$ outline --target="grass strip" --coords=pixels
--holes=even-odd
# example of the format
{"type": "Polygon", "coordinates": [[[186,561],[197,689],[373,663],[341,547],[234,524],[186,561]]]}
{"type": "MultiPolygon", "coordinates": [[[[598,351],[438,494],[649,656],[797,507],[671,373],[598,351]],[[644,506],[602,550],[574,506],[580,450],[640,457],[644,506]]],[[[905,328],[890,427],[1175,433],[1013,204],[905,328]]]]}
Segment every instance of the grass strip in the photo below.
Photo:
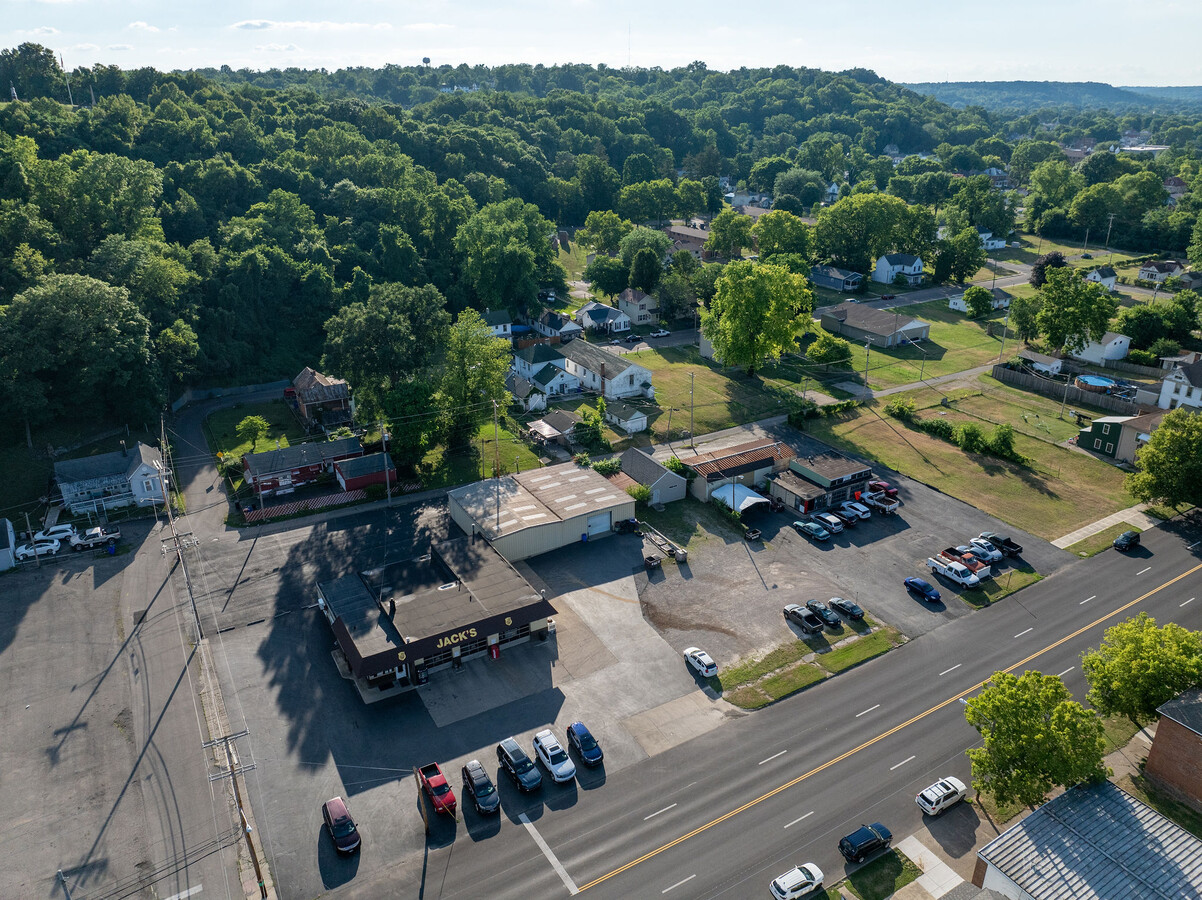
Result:
{"type": "Polygon", "coordinates": [[[721,671],[717,677],[720,689],[724,692],[754,682],[783,668],[799,661],[814,650],[802,641],[794,641],[779,647],[765,655],[721,671]]]}
{"type": "Polygon", "coordinates": [[[902,641],[902,635],[895,629],[888,626],[828,653],[819,655],[816,662],[833,675],[887,652],[902,641]]]}
{"type": "Polygon", "coordinates": [[[1083,558],[1089,558],[1111,547],[1114,539],[1124,532],[1131,530],[1138,532],[1142,530],[1128,523],[1119,523],[1064,548],[1069,552],[1083,558]]]}
{"type": "Polygon", "coordinates": [[[845,883],[850,892],[862,900],[884,900],[921,876],[922,872],[914,862],[898,850],[891,850],[856,870],[848,876],[845,883]]]}
{"type": "Polygon", "coordinates": [[[982,581],[982,587],[978,590],[965,591],[961,596],[971,605],[978,608],[990,605],[1042,579],[1043,576],[1028,567],[1011,569],[982,581]]]}
{"type": "Polygon", "coordinates": [[[825,672],[820,668],[811,664],[800,664],[782,671],[764,680],[759,686],[772,700],[779,700],[827,677],[825,672]]]}

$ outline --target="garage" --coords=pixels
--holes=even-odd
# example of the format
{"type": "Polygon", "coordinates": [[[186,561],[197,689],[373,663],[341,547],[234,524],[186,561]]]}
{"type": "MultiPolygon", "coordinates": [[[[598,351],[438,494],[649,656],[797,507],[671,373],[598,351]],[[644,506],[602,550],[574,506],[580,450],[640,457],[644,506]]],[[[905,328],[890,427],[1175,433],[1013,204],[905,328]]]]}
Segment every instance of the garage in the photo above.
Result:
{"type": "Polygon", "coordinates": [[[607,533],[611,530],[611,513],[607,511],[606,512],[591,516],[587,519],[587,533],[590,538],[607,533]]]}

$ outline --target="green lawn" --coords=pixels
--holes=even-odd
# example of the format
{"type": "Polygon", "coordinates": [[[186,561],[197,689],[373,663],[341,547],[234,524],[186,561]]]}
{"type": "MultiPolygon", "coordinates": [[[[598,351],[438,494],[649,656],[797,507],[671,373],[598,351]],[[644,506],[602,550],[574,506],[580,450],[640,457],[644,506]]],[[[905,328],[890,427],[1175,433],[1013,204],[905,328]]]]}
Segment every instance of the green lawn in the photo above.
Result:
{"type": "Polygon", "coordinates": [[[901,643],[904,637],[893,627],[886,627],[860,638],[849,644],[818,656],[816,662],[833,675],[838,673],[884,653],[901,643]]]}
{"type": "Polygon", "coordinates": [[[1015,566],[1012,560],[1012,567],[989,578],[982,581],[982,586],[980,590],[965,591],[962,597],[969,604],[978,607],[986,606],[1020,590],[1042,579],[1041,575],[1025,564],[1015,566]]]}
{"type": "Polygon", "coordinates": [[[1114,539],[1127,530],[1142,531],[1129,523],[1119,523],[1064,548],[1069,552],[1083,558],[1091,557],[1111,547],[1114,539]]]}
{"type": "Polygon", "coordinates": [[[473,446],[448,450],[441,446],[430,449],[416,469],[424,489],[451,487],[477,481],[491,476],[498,457],[502,475],[541,467],[540,460],[525,443],[503,428],[499,429],[499,444],[495,441],[493,423],[481,424],[473,446]]]}
{"type": "Polygon", "coordinates": [[[650,508],[640,511],[639,517],[662,533],[670,540],[686,549],[693,557],[704,550],[705,543],[716,538],[725,543],[742,541],[743,537],[733,524],[718,512],[713,505],[700,502],[689,494],[683,500],[666,504],[662,512],[650,508]]]}
{"type": "Polygon", "coordinates": [[[270,426],[267,435],[258,441],[252,452],[262,452],[276,447],[277,440],[280,447],[290,446],[294,442],[302,441],[307,437],[286,402],[281,399],[260,403],[240,404],[213,413],[206,420],[208,438],[212,445],[211,450],[222,453],[224,458],[240,460],[244,454],[252,453],[251,441],[243,441],[237,436],[236,425],[250,415],[259,415],[266,419],[270,426]]]}
{"type": "Polygon", "coordinates": [[[856,870],[848,876],[845,883],[848,889],[861,900],[884,900],[894,894],[903,887],[921,876],[923,872],[915,863],[898,850],[891,850],[856,870]]]}
{"type": "Polygon", "coordinates": [[[769,698],[775,701],[792,694],[826,677],[826,673],[816,666],[809,664],[802,664],[790,668],[765,679],[759,686],[769,698]]]}

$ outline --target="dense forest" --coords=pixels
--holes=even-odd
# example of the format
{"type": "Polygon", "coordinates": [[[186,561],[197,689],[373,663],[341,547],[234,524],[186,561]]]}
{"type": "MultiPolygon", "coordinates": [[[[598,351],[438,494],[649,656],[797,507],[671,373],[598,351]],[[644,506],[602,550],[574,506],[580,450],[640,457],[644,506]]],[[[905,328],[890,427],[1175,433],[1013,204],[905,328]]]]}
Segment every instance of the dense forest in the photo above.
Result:
{"type": "Polygon", "coordinates": [[[1118,87],[1098,82],[1054,82],[1012,81],[1008,82],[936,82],[907,84],[909,88],[923,95],[930,96],[955,107],[979,105],[987,109],[1026,112],[1048,109],[1106,109],[1114,111],[1179,111],[1196,113],[1202,109],[1202,87],[1118,87]]]}
{"type": "MultiPolygon", "coordinates": [[[[1006,233],[1021,213],[1031,229],[1073,237],[1114,215],[1112,244],[1182,254],[1202,240],[1197,230],[1202,122],[1186,113],[1088,111],[1046,120],[1037,113],[1005,117],[978,106],[957,109],[861,70],[834,73],[791,67],[710,71],[702,62],[672,70],[577,66],[387,67],[381,69],[165,72],[100,65],[63,72],[50,49],[26,44],[0,52],[0,82],[14,84],[19,100],[0,104],[0,373],[16,422],[36,424],[84,409],[121,418],[161,408],[168,391],[187,383],[230,384],[287,376],[324,358],[334,373],[376,382],[384,409],[403,383],[407,402],[426,402],[439,393],[440,348],[472,337],[447,331],[471,310],[533,308],[540,288],[563,287],[564,273],[549,246],[556,229],[584,226],[592,247],[604,247],[603,212],[630,226],[722,210],[721,175],[734,186],[774,193],[778,209],[808,214],[832,183],[843,199],[823,211],[813,235],[793,242],[795,270],[823,261],[856,262],[867,250],[856,238],[866,216],[891,222],[885,240],[944,258],[943,276],[955,275],[955,248],[935,236],[938,225],[958,236],[971,226],[1006,233]],[[1112,141],[1132,129],[1173,147],[1154,159],[1098,152],[1078,166],[1069,165],[1060,145],[1112,141]],[[1031,186],[1026,199],[992,189],[985,169],[1007,169],[1014,184],[1031,186]],[[1192,189],[1170,207],[1161,182],[1169,175],[1182,177],[1192,189]]],[[[705,301],[713,274],[664,282],[705,301]]]]}

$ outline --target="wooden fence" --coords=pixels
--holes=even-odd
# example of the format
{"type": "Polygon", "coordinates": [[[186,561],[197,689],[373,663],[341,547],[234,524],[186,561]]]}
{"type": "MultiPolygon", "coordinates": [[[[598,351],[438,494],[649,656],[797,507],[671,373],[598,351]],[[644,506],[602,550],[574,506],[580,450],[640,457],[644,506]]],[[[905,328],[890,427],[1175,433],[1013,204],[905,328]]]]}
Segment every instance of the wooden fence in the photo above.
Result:
{"type": "Polygon", "coordinates": [[[1137,415],[1142,411],[1137,403],[1106,394],[1087,391],[1077,388],[1070,382],[1066,383],[1053,381],[1045,378],[1013,370],[999,364],[994,366],[990,375],[1001,382],[1059,400],[1063,400],[1067,405],[1076,406],[1084,405],[1118,414],[1137,415]]]}

